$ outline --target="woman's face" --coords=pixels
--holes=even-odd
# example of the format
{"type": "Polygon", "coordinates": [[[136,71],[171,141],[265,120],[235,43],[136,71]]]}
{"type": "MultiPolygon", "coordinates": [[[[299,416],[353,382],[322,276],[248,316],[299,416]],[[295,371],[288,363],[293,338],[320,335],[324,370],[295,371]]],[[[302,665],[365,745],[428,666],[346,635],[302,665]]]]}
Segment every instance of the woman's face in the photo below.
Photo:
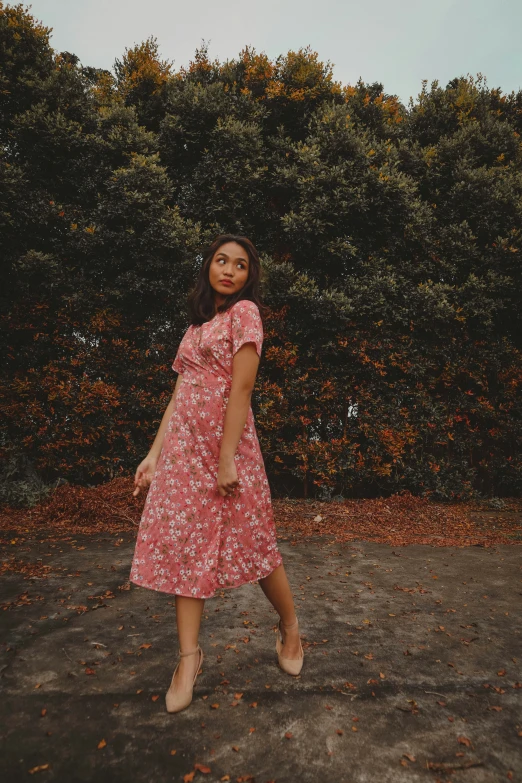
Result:
{"type": "Polygon", "coordinates": [[[212,259],[209,268],[209,281],[214,291],[214,295],[217,305],[222,304],[227,297],[241,289],[247,281],[249,270],[249,259],[248,254],[242,246],[235,242],[226,242],[219,247],[212,259]]]}

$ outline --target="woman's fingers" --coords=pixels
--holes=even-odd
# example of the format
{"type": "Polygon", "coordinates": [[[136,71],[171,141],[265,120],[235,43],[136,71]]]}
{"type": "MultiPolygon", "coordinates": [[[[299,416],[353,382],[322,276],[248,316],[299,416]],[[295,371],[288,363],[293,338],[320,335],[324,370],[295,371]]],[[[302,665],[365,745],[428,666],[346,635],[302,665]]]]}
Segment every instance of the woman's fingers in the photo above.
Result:
{"type": "Polygon", "coordinates": [[[137,472],[136,472],[134,481],[136,486],[133,492],[133,496],[137,496],[142,488],[146,488],[151,482],[151,477],[147,476],[148,475],[138,468],[137,472]]]}
{"type": "Polygon", "coordinates": [[[234,493],[236,490],[239,482],[236,484],[227,485],[219,487],[220,494],[224,497],[234,493]]]}

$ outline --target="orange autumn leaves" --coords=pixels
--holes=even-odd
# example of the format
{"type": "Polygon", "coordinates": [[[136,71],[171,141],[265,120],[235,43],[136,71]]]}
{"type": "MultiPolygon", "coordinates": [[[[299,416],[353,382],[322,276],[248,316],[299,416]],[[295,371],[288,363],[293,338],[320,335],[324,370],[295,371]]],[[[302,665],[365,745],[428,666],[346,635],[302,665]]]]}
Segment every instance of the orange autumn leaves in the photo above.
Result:
{"type": "MultiPolygon", "coordinates": [[[[338,542],[364,540],[399,546],[426,543],[434,546],[493,546],[497,544],[515,544],[522,539],[522,498],[505,499],[503,508],[496,511],[489,508],[487,502],[438,503],[405,492],[388,498],[352,499],[341,502],[273,498],[274,512],[279,535],[297,540],[318,535],[329,535],[338,542]]],[[[66,484],[57,488],[52,495],[30,510],[7,508],[0,510],[0,523],[5,530],[17,530],[17,537],[12,539],[15,546],[23,541],[20,531],[29,532],[42,529],[67,532],[86,533],[108,532],[112,533],[135,532],[145,498],[132,498],[132,478],[123,477],[94,487],[84,487],[66,484]]],[[[19,570],[19,563],[13,558],[4,564],[3,570],[19,570]]],[[[46,576],[41,566],[29,566],[23,568],[39,576],[46,576]]],[[[103,600],[114,597],[109,592],[100,596],[103,600]]],[[[114,542],[115,548],[121,544],[120,539],[114,542]]],[[[248,636],[242,641],[248,644],[248,636]]]]}

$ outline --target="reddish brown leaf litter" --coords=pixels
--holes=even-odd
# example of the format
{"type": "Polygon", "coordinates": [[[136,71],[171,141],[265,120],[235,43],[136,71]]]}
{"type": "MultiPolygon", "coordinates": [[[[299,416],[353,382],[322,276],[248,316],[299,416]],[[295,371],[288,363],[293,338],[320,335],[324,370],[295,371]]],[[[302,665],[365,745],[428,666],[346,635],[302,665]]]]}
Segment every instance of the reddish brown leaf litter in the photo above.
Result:
{"type": "MultiPolygon", "coordinates": [[[[371,541],[398,546],[410,544],[429,544],[435,546],[493,546],[497,544],[520,544],[522,540],[522,498],[503,498],[500,509],[493,508],[487,500],[449,504],[439,503],[404,492],[387,498],[369,499],[348,499],[340,502],[273,498],[274,513],[279,536],[294,543],[304,538],[326,536],[338,542],[355,541],[371,541]]],[[[97,487],[61,486],[45,501],[31,509],[13,509],[4,507],[0,512],[0,527],[5,531],[15,531],[15,537],[42,532],[52,529],[54,533],[108,533],[137,532],[145,498],[144,492],[136,498],[132,495],[134,488],[133,478],[121,478],[97,487]]]]}
{"type": "Polygon", "coordinates": [[[36,578],[40,579],[45,578],[53,574],[66,572],[68,570],[65,566],[61,567],[46,565],[41,562],[27,563],[22,558],[12,557],[3,561],[0,565],[0,576],[10,572],[14,573],[23,574],[25,579],[32,579],[36,578]]]}
{"type": "Polygon", "coordinates": [[[339,502],[280,500],[274,502],[278,530],[291,535],[293,542],[305,537],[327,535],[337,542],[357,540],[371,541],[398,546],[412,544],[429,544],[435,546],[460,546],[508,544],[522,544],[522,498],[504,499],[502,510],[492,510],[488,506],[488,501],[445,504],[403,493],[383,499],[352,499],[339,502]]]}
{"type": "Polygon", "coordinates": [[[5,530],[16,530],[22,532],[32,532],[50,527],[54,530],[60,530],[86,533],[117,532],[137,529],[145,498],[145,493],[141,493],[136,499],[133,495],[134,483],[132,478],[118,478],[111,482],[95,487],[85,487],[66,484],[57,488],[50,497],[31,509],[14,509],[3,507],[0,511],[0,527],[5,530]]]}

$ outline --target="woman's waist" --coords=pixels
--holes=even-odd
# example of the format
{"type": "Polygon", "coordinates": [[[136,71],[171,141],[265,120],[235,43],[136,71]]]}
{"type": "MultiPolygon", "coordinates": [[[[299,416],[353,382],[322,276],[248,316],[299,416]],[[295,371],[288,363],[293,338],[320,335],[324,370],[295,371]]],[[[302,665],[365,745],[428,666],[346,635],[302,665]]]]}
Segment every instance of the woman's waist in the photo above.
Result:
{"type": "Polygon", "coordinates": [[[230,389],[231,385],[231,380],[211,373],[185,371],[182,375],[182,383],[205,388],[214,387],[222,389],[230,389]]]}

